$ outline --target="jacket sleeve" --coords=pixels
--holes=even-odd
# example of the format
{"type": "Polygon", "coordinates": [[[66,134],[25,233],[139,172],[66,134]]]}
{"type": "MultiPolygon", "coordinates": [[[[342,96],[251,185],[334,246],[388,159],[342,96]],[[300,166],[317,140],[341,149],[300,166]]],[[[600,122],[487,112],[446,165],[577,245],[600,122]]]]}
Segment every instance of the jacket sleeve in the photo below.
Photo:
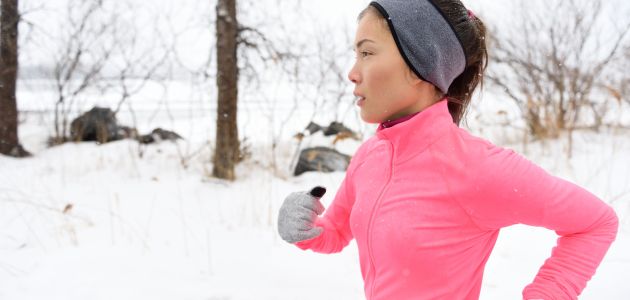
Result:
{"type": "Polygon", "coordinates": [[[344,247],[348,245],[352,238],[352,234],[350,229],[349,222],[350,214],[353,201],[353,193],[349,183],[350,179],[347,173],[339,188],[333,201],[322,217],[318,217],[315,222],[315,226],[324,228],[323,232],[318,236],[312,239],[295,243],[296,246],[304,250],[310,249],[313,251],[321,253],[333,253],[340,252],[344,247]]]}
{"type": "Polygon", "coordinates": [[[485,156],[474,170],[476,183],[471,188],[472,198],[461,202],[474,222],[480,227],[489,230],[494,230],[517,223],[543,227],[556,231],[559,237],[550,257],[545,261],[532,283],[525,287],[523,294],[524,299],[576,299],[593,275],[615,237],[618,229],[618,219],[613,209],[588,191],[563,179],[553,176],[514,151],[495,146],[489,148],[485,156]]]}
{"type": "Polygon", "coordinates": [[[357,152],[352,159],[347,169],[346,174],[332,202],[326,210],[323,216],[316,219],[315,225],[324,229],[320,235],[312,239],[295,243],[296,246],[304,250],[310,249],[315,252],[324,253],[333,253],[340,252],[353,238],[349,223],[350,215],[355,198],[354,185],[352,179],[352,175],[357,165],[357,161],[364,151],[365,144],[357,150],[357,152]]]}

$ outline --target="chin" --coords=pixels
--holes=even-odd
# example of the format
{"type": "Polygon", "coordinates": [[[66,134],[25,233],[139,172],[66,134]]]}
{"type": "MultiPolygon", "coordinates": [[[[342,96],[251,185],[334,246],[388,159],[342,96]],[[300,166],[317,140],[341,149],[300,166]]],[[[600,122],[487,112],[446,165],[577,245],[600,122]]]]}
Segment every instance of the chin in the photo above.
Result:
{"type": "Polygon", "coordinates": [[[383,122],[382,120],[375,116],[371,116],[362,111],[361,114],[361,119],[365,122],[371,124],[379,124],[383,122]]]}

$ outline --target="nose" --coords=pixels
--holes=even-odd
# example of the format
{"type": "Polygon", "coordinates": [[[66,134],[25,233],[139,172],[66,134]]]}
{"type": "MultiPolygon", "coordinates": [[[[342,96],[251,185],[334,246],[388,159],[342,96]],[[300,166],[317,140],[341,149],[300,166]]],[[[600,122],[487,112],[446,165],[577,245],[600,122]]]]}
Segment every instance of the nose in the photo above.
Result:
{"type": "Polygon", "coordinates": [[[348,74],[348,79],[355,84],[357,84],[360,82],[361,78],[359,72],[358,73],[356,62],[351,69],[348,74]]]}

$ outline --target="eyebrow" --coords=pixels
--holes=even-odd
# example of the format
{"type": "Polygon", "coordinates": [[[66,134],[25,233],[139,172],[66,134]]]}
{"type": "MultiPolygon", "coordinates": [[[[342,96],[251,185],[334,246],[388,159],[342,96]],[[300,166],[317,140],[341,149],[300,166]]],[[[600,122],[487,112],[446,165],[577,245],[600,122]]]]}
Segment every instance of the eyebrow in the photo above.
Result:
{"type": "Polygon", "coordinates": [[[372,40],[368,39],[364,39],[356,43],[355,49],[359,48],[362,45],[367,42],[376,43],[372,40]]]}

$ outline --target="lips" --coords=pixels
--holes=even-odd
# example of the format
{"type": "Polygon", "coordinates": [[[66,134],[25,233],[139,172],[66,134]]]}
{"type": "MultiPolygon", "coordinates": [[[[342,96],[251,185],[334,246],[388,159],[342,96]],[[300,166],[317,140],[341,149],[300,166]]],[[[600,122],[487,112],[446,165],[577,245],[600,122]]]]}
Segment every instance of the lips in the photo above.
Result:
{"type": "Polygon", "coordinates": [[[362,106],[366,99],[364,96],[356,92],[354,92],[354,96],[356,97],[356,103],[358,106],[362,106]]]}

